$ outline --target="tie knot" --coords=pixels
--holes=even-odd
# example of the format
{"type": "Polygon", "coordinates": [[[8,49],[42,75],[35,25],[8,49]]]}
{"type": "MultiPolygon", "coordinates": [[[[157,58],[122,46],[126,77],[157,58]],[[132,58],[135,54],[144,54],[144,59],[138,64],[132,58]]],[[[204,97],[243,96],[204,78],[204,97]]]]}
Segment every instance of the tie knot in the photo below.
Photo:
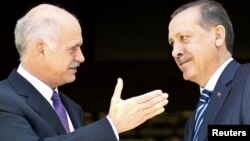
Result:
{"type": "Polygon", "coordinates": [[[53,102],[57,101],[61,101],[59,94],[55,91],[53,91],[53,95],[52,95],[51,99],[53,102]]]}
{"type": "Polygon", "coordinates": [[[207,103],[210,97],[212,92],[209,91],[205,89],[201,92],[200,97],[200,101],[204,103],[207,103]]]}

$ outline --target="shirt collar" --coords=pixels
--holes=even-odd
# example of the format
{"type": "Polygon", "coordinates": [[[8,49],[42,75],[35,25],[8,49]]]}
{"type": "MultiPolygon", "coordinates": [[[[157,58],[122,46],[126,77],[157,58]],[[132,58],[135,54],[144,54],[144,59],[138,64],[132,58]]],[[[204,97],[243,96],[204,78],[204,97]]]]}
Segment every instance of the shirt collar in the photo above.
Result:
{"type": "MultiPolygon", "coordinates": [[[[38,79],[27,71],[27,70],[24,69],[21,64],[18,67],[17,72],[33,85],[42,95],[42,97],[43,95],[45,99],[50,102],[51,101],[52,93],[53,95],[53,90],[48,86],[40,80],[38,79]]],[[[57,87],[55,90],[58,92],[58,91],[57,87]]]]}

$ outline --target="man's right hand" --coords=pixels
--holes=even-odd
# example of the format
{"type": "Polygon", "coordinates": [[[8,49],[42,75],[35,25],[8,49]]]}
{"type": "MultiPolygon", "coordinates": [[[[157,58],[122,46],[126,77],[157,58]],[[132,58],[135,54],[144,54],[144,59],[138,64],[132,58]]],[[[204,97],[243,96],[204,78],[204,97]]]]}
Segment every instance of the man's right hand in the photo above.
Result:
{"type": "Polygon", "coordinates": [[[121,94],[123,87],[123,82],[121,78],[118,78],[118,81],[115,88],[114,93],[112,97],[108,116],[112,121],[117,129],[118,133],[121,133],[127,131],[136,127],[143,123],[149,119],[165,111],[165,110],[164,106],[168,104],[168,94],[164,93],[160,90],[156,90],[134,97],[125,100],[121,99],[121,94]]]}

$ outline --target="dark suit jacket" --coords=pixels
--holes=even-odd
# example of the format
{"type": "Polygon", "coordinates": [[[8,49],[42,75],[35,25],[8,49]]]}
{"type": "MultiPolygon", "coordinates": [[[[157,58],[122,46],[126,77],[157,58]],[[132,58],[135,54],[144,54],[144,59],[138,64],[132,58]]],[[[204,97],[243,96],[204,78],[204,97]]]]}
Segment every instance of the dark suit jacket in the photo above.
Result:
{"type": "MultiPolygon", "coordinates": [[[[217,83],[211,96],[209,104],[204,113],[204,117],[203,122],[198,133],[199,137],[198,141],[208,141],[208,125],[229,124],[233,125],[244,124],[250,124],[250,64],[246,64],[242,65],[234,60],[228,64],[228,65],[224,70],[219,78],[217,83]]],[[[195,113],[188,119],[185,130],[184,141],[191,141],[194,124],[194,117],[195,113]]]]}
{"type": "Polygon", "coordinates": [[[70,134],[66,134],[64,129],[52,107],[42,95],[24,78],[14,70],[13,70],[9,76],[6,80],[0,81],[0,140],[3,141],[117,141],[116,137],[110,124],[107,118],[103,118],[98,121],[88,125],[82,127],[83,119],[83,113],[81,107],[74,102],[69,98],[66,95],[62,94],[62,99],[72,121],[73,125],[76,130],[70,134]]]}

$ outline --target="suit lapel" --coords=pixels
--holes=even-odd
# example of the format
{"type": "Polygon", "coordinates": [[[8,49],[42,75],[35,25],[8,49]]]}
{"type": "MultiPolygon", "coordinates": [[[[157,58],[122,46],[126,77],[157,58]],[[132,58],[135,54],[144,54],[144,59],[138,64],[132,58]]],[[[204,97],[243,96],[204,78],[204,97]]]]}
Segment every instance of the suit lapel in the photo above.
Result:
{"type": "MultiPolygon", "coordinates": [[[[204,125],[208,125],[213,124],[214,121],[218,115],[229,93],[231,88],[227,85],[233,80],[235,73],[239,67],[241,65],[235,61],[232,61],[225,69],[222,73],[217,83],[211,96],[210,101],[206,110],[204,113],[204,119],[202,124],[204,125]]],[[[201,126],[199,130],[199,133],[207,133],[208,126],[201,126]]],[[[199,140],[204,140],[207,136],[207,134],[199,134],[199,140]]]]}
{"type": "MultiPolygon", "coordinates": [[[[227,97],[230,90],[229,88],[221,84],[220,83],[217,87],[217,89],[213,91],[212,96],[211,96],[209,104],[206,110],[206,112],[204,112],[204,119],[202,124],[206,126],[201,126],[199,130],[199,133],[208,133],[208,127],[207,125],[213,124],[213,122],[219,113],[222,106],[223,105],[226,98],[227,97]]],[[[207,136],[207,134],[199,134],[199,140],[204,140],[207,136]]]]}
{"type": "Polygon", "coordinates": [[[190,118],[189,117],[187,124],[188,122],[188,129],[184,129],[187,130],[188,130],[187,134],[187,138],[186,136],[187,140],[190,140],[191,141],[193,136],[193,132],[195,123],[195,112],[197,111],[194,111],[190,118]]]}
{"type": "Polygon", "coordinates": [[[77,106],[76,108],[72,102],[71,104],[71,100],[66,96],[60,92],[63,103],[68,113],[74,127],[76,129],[82,126],[82,121],[83,123],[82,119],[78,118],[81,116],[80,110],[77,106]]]}
{"type": "Polygon", "coordinates": [[[37,92],[33,93],[30,93],[30,95],[27,102],[42,118],[46,121],[60,134],[64,134],[66,133],[64,128],[61,123],[54,110],[44,97],[39,93],[37,92]]]}
{"type": "Polygon", "coordinates": [[[54,110],[48,102],[32,85],[24,78],[15,71],[17,70],[13,70],[8,79],[9,79],[12,86],[15,90],[16,90],[17,94],[21,95],[22,97],[27,99],[27,104],[38,114],[50,125],[59,133],[57,134],[64,134],[66,133],[62,124],[61,123],[54,110]]]}

